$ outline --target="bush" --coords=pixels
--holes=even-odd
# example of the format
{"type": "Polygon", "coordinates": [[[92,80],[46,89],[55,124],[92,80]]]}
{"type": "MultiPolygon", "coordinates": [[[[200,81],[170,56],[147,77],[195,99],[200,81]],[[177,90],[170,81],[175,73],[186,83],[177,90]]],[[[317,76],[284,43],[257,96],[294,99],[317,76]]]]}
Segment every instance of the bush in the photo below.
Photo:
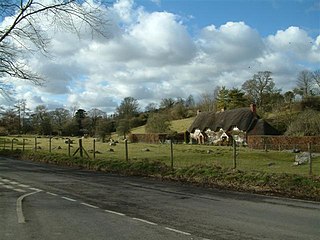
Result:
{"type": "Polygon", "coordinates": [[[310,96],[312,97],[307,97],[302,100],[301,105],[302,109],[314,109],[312,110],[320,111],[320,96],[310,96]]]}
{"type": "Polygon", "coordinates": [[[148,119],[146,126],[146,131],[149,133],[166,133],[170,131],[170,120],[166,114],[154,113],[148,119]]]}
{"type": "Polygon", "coordinates": [[[289,126],[285,134],[289,136],[315,136],[320,135],[320,111],[312,110],[305,110],[298,115],[295,121],[292,122],[289,126]]]}

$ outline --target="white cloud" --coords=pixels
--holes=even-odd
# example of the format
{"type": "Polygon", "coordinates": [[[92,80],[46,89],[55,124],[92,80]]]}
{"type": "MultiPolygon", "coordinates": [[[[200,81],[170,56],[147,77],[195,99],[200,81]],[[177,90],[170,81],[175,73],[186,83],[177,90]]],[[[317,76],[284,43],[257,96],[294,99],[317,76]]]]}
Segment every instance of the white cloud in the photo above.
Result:
{"type": "Polygon", "coordinates": [[[137,23],[130,32],[130,36],[134,42],[140,45],[146,57],[158,64],[179,64],[189,62],[195,54],[195,47],[185,27],[179,23],[178,23],[173,14],[164,12],[156,12],[151,14],[144,14],[140,16],[138,25],[137,23]]]}
{"type": "Polygon", "coordinates": [[[266,42],[267,46],[269,47],[271,51],[276,52],[280,52],[288,54],[286,55],[291,55],[291,57],[302,60],[313,61],[319,62],[320,58],[319,43],[315,41],[303,30],[298,27],[292,26],[285,30],[279,30],[275,35],[271,35],[267,37],[266,42]]]}
{"type": "Polygon", "coordinates": [[[198,36],[191,36],[187,30],[187,26],[182,23],[176,14],[165,12],[148,12],[136,5],[133,0],[119,0],[111,9],[107,10],[111,15],[107,28],[111,37],[107,39],[90,35],[79,39],[75,36],[67,33],[57,32],[48,34],[52,35],[52,41],[49,49],[52,55],[49,59],[37,54],[32,56],[28,59],[29,64],[37,71],[43,74],[47,79],[45,86],[41,87],[32,86],[20,81],[14,81],[17,99],[27,99],[29,106],[34,107],[38,104],[44,104],[52,107],[57,106],[78,106],[87,110],[94,108],[99,108],[109,113],[113,111],[123,98],[130,96],[138,99],[142,108],[151,102],[159,103],[162,98],[171,97],[186,97],[191,94],[196,97],[202,93],[213,91],[216,86],[239,87],[258,71],[270,70],[278,87],[287,90],[294,87],[297,74],[300,70],[320,63],[320,36],[313,40],[305,31],[297,27],[289,27],[265,38],[261,37],[257,31],[243,22],[228,22],[220,26],[211,25],[203,28],[198,36]]]}
{"type": "Polygon", "coordinates": [[[117,13],[120,19],[119,20],[126,23],[129,23],[133,21],[133,14],[132,9],[134,4],[134,0],[118,0],[113,6],[113,10],[117,13]]]}
{"type": "Polygon", "coordinates": [[[264,47],[262,40],[257,31],[254,30],[242,22],[229,22],[217,28],[213,25],[207,27],[203,29],[199,40],[199,44],[202,50],[211,57],[213,57],[217,62],[221,62],[229,64],[241,62],[251,60],[261,55],[264,47]]]}

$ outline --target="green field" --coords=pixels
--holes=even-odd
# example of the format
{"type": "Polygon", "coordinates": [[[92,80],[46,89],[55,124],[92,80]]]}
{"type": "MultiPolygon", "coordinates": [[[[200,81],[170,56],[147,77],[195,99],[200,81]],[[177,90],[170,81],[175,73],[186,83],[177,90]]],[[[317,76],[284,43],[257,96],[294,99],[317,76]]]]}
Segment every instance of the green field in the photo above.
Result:
{"type": "MultiPolygon", "coordinates": [[[[243,147],[237,147],[237,169],[248,171],[262,171],[270,173],[291,173],[305,175],[309,175],[309,165],[293,166],[295,154],[288,151],[271,151],[255,150],[243,147]]],[[[173,144],[173,162],[174,168],[184,167],[194,165],[216,165],[225,168],[233,168],[233,147],[225,146],[192,145],[186,144],[173,144]]],[[[5,138],[0,138],[0,149],[25,149],[25,151],[32,151],[45,152],[49,154],[51,148],[51,153],[58,153],[64,155],[68,155],[68,145],[65,138],[52,138],[50,148],[50,140],[46,137],[37,138],[31,137],[7,137],[5,138]]],[[[155,161],[160,161],[170,166],[171,164],[171,153],[170,144],[152,144],[128,143],[128,156],[130,161],[146,160],[155,161]]],[[[95,141],[95,158],[101,160],[125,160],[126,156],[124,141],[117,143],[115,146],[95,141]]],[[[85,151],[89,156],[92,161],[94,157],[94,142],[92,138],[82,140],[85,151]]],[[[314,175],[320,175],[320,155],[312,157],[312,169],[314,175]]],[[[70,148],[70,154],[72,155],[76,152],[79,142],[79,138],[72,138],[73,142],[70,148]]],[[[79,156],[79,152],[75,155],[79,156]]]]}
{"type": "MultiPolygon", "coordinates": [[[[193,122],[195,118],[196,117],[193,117],[189,118],[178,120],[171,121],[170,131],[181,132],[185,132],[193,122]]],[[[142,126],[135,128],[131,130],[131,133],[137,134],[141,134],[146,133],[145,126],[142,126]]]]}

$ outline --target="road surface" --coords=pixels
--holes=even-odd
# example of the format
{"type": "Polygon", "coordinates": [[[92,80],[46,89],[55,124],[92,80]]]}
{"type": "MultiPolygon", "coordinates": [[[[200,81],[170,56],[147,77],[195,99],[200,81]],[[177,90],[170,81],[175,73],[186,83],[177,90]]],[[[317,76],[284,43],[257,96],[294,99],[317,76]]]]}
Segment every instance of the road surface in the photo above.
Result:
{"type": "Polygon", "coordinates": [[[319,239],[320,233],[320,203],[271,197],[196,187],[182,184],[135,177],[125,177],[102,173],[10,159],[0,157],[0,240],[59,239],[98,239],[160,239],[219,239],[319,239]]]}

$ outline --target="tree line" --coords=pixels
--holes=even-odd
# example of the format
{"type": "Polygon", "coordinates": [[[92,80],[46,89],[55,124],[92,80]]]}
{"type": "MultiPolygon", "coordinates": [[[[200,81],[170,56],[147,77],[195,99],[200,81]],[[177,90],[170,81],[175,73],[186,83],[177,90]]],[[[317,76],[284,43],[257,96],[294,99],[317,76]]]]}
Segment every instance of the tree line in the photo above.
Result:
{"type": "MultiPolygon", "coordinates": [[[[74,109],[70,110],[62,108],[52,110],[43,105],[38,106],[32,111],[26,108],[26,100],[18,100],[13,108],[2,110],[0,118],[0,134],[26,134],[57,135],[74,135],[81,136],[85,134],[93,136],[99,136],[104,139],[112,132],[116,131],[121,135],[125,136],[131,128],[145,124],[147,132],[170,132],[170,121],[172,120],[194,116],[197,110],[208,111],[219,111],[223,109],[230,109],[248,106],[250,102],[256,102],[260,115],[267,116],[271,113],[279,113],[273,117],[278,127],[284,130],[290,128],[289,124],[298,118],[295,114],[294,108],[298,99],[301,103],[303,109],[313,109],[319,112],[320,70],[313,72],[306,70],[300,72],[297,78],[297,83],[295,88],[282,94],[280,89],[277,89],[271,72],[267,71],[258,72],[250,79],[244,82],[241,87],[229,89],[224,86],[219,86],[211,92],[203,93],[196,102],[192,95],[186,98],[166,98],[161,100],[160,104],[151,103],[142,111],[137,100],[131,97],[125,97],[113,115],[109,115],[98,109],[92,109],[87,111],[83,109],[74,109]]],[[[43,3],[43,1],[34,0],[24,1],[7,0],[0,2],[0,18],[12,16],[10,21],[0,29],[0,49],[1,53],[0,66],[0,93],[8,94],[12,87],[4,78],[12,78],[29,81],[39,85],[44,81],[43,76],[36,72],[30,71],[31,67],[26,65],[25,57],[35,52],[39,52],[47,57],[50,40],[40,24],[43,17],[49,22],[52,30],[61,29],[70,33],[80,34],[82,29],[86,27],[92,31],[93,36],[108,37],[108,14],[104,10],[109,4],[102,1],[103,6],[95,4],[91,1],[61,0],[43,3]]],[[[317,113],[311,113],[305,116],[309,119],[317,113]]],[[[307,125],[313,126],[314,122],[307,125]]]]}
{"type": "Polygon", "coordinates": [[[129,133],[131,129],[139,126],[146,125],[146,132],[170,132],[170,122],[174,120],[186,118],[195,116],[197,110],[206,111],[218,111],[243,107],[248,107],[251,102],[257,103],[258,111],[261,116],[274,115],[271,119],[279,130],[284,132],[288,129],[290,124],[297,118],[297,113],[301,110],[306,109],[312,109],[315,111],[320,111],[320,99],[319,95],[320,91],[319,71],[311,72],[306,70],[298,73],[296,87],[290,91],[283,93],[276,86],[272,77],[272,73],[268,71],[255,73],[252,78],[244,82],[240,88],[233,88],[229,89],[224,86],[219,86],[210,94],[206,93],[202,94],[197,102],[191,94],[186,98],[163,98],[159,104],[155,103],[151,103],[146,106],[144,110],[141,110],[138,100],[132,97],[125,97],[121,102],[114,113],[109,115],[101,110],[96,108],[88,110],[74,108],[69,110],[64,108],[58,108],[51,110],[43,105],[39,105],[32,111],[26,107],[27,105],[26,100],[19,100],[13,107],[2,112],[0,118],[0,134],[27,134],[73,136],[81,136],[85,135],[98,137],[104,140],[110,136],[112,132],[116,132],[121,136],[125,136],[129,133]],[[294,106],[298,105],[300,110],[295,111],[294,106]]]}

